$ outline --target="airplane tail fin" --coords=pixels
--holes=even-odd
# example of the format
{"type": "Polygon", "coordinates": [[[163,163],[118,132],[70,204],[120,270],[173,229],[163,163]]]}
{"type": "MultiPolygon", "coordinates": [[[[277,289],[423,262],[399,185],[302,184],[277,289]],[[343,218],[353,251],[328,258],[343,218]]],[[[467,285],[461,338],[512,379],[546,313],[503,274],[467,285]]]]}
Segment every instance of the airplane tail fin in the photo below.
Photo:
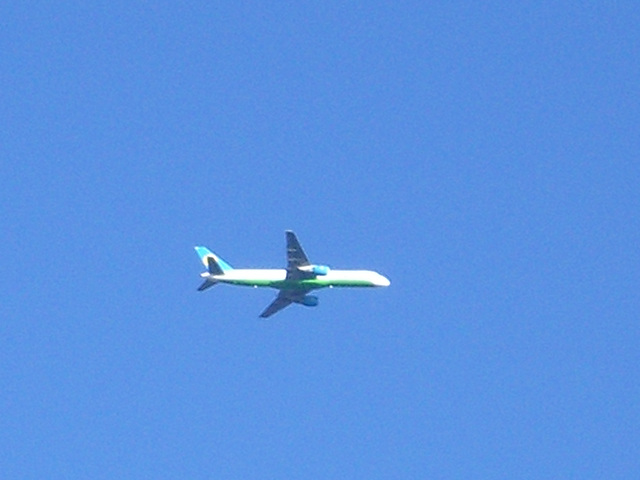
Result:
{"type": "MultiPolygon", "coordinates": [[[[210,275],[223,275],[227,271],[232,270],[232,267],[227,263],[208,249],[205,247],[200,246],[196,246],[195,249],[203,264],[207,268],[210,275]]],[[[204,283],[202,286],[204,287],[204,283]]]]}

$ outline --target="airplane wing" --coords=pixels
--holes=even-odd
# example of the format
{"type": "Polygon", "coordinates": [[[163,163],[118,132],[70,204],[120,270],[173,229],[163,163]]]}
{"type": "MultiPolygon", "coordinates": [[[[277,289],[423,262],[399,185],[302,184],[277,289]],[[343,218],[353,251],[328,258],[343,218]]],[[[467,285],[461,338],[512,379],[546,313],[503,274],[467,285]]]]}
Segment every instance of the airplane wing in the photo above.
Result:
{"type": "Polygon", "coordinates": [[[309,265],[310,263],[296,236],[294,232],[288,230],[286,232],[287,256],[288,270],[294,270],[300,267],[309,265]]]}
{"type": "Polygon", "coordinates": [[[287,271],[286,278],[289,280],[296,280],[302,277],[303,275],[299,268],[310,265],[309,261],[294,232],[289,230],[286,233],[287,255],[287,271]]]}
{"type": "Polygon", "coordinates": [[[292,303],[300,301],[304,296],[307,292],[306,290],[302,291],[298,290],[281,290],[276,298],[259,316],[263,318],[266,318],[274,314],[287,307],[292,303]]]}
{"type": "MultiPolygon", "coordinates": [[[[287,279],[296,279],[300,277],[302,273],[298,268],[309,265],[311,265],[295,234],[293,231],[286,230],[287,260],[287,279]]],[[[300,303],[309,290],[303,290],[298,289],[294,290],[281,290],[274,301],[260,314],[260,317],[266,318],[274,314],[287,307],[292,303],[300,303]]]]}

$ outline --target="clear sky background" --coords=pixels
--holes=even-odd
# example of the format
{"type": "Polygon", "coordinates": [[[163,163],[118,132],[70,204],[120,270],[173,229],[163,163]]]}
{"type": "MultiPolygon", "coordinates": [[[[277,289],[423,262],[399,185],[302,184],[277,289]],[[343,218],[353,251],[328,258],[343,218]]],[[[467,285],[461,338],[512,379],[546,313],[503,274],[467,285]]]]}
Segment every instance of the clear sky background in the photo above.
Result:
{"type": "Polygon", "coordinates": [[[636,478],[640,469],[640,158],[640,4],[634,1],[452,2],[240,2],[22,1],[0,5],[0,247],[0,478],[117,478],[272,479],[280,478],[593,479],[636,478]],[[389,289],[321,291],[317,309],[294,305],[266,321],[256,318],[276,292],[220,286],[197,293],[202,268],[192,246],[206,245],[236,267],[284,267],[284,229],[295,230],[312,261],[337,267],[375,269],[392,279],[389,289]]]}

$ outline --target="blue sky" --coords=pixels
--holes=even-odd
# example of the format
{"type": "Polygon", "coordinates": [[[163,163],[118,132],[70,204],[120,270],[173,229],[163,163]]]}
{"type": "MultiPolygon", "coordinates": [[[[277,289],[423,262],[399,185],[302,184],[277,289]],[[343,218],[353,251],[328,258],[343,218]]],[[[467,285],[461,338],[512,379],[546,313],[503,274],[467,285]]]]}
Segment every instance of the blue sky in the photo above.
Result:
{"type": "Polygon", "coordinates": [[[0,475],[4,478],[527,478],[632,478],[640,469],[640,294],[639,44],[640,7],[634,2],[302,2],[276,4],[252,2],[63,2],[11,2],[0,7],[0,199],[2,262],[0,320],[0,475]],[[389,289],[321,291],[318,308],[291,307],[265,322],[256,318],[275,292],[218,286],[204,293],[195,292],[202,269],[192,246],[205,244],[236,267],[284,267],[284,229],[294,229],[312,260],[335,267],[376,269],[392,280],[389,289]]]}

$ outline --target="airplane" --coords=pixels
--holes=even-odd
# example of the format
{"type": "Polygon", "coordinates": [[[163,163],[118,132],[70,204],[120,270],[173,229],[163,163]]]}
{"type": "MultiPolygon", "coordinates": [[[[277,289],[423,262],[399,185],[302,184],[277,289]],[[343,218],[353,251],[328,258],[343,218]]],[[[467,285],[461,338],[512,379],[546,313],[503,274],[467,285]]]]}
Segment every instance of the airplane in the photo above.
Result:
{"type": "Polygon", "coordinates": [[[293,231],[285,230],[287,253],[287,269],[235,269],[218,256],[203,246],[196,246],[195,249],[207,271],[200,274],[204,281],[197,290],[203,291],[219,283],[255,287],[271,287],[280,291],[271,304],[259,315],[264,319],[295,303],[314,308],[319,302],[318,296],[308,294],[313,290],[328,287],[388,287],[391,281],[377,272],[365,270],[334,270],[325,265],[311,264],[293,231]]]}

